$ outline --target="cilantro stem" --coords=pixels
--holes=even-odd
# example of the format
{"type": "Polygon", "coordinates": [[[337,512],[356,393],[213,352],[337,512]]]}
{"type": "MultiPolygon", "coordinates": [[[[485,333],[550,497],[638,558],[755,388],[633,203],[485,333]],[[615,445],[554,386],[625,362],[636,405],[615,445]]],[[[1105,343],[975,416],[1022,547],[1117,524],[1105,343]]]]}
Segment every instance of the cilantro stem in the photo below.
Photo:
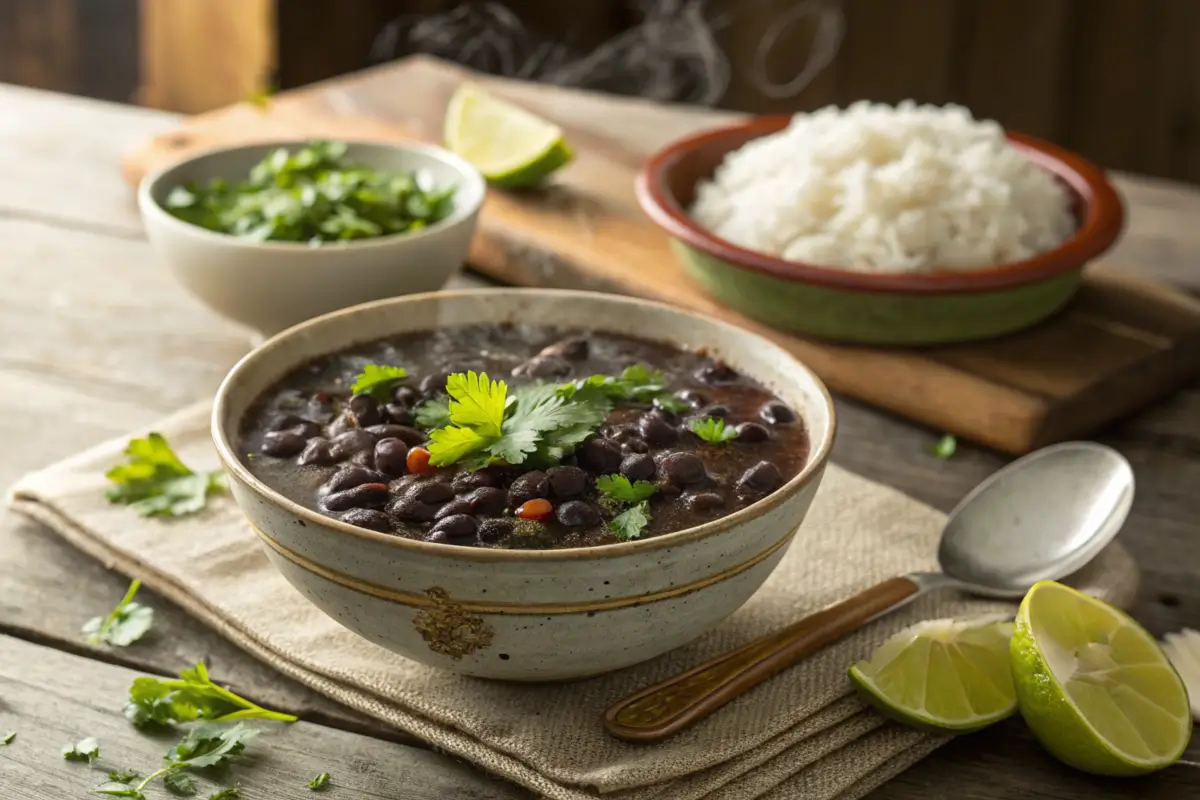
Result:
{"type": "Polygon", "coordinates": [[[173,765],[162,768],[157,771],[152,773],[148,776],[135,787],[135,792],[140,794],[148,784],[160,776],[180,768],[178,765],[173,765]]]}
{"type": "Polygon", "coordinates": [[[104,641],[108,631],[117,620],[124,608],[129,605],[140,588],[141,584],[140,580],[134,579],[130,584],[124,597],[103,621],[95,633],[89,637],[89,643],[98,644],[104,641]]]}
{"type": "MultiPolygon", "coordinates": [[[[268,719],[286,722],[298,721],[296,716],[268,710],[210,681],[204,685],[209,692],[216,695],[230,703],[244,709],[211,719],[214,723],[240,719],[255,718],[268,719]]],[[[197,682],[184,680],[161,680],[160,684],[169,689],[187,689],[197,687],[197,682]]]]}

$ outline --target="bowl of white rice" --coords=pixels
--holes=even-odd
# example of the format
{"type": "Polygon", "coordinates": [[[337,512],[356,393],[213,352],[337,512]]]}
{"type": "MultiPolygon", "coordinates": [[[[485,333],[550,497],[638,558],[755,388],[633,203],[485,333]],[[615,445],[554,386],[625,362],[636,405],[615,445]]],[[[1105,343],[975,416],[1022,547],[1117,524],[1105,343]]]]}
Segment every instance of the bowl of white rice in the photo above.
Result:
{"type": "Polygon", "coordinates": [[[973,117],[964,107],[903,104],[896,106],[863,103],[788,117],[762,117],[680,139],[649,158],[638,176],[637,195],[644,210],[666,232],[685,269],[720,302],[780,329],[836,341],[901,345],[942,343],[995,337],[1037,324],[1065,306],[1078,288],[1084,266],[1114,245],[1124,224],[1124,209],[1116,191],[1099,168],[1071,152],[973,117]]]}

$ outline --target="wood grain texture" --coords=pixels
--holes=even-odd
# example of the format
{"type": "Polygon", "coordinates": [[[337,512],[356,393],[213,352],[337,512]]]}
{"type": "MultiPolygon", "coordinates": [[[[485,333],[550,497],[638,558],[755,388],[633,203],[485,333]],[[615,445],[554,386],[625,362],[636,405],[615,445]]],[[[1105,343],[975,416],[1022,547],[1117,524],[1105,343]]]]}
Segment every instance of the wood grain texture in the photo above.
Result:
{"type": "MultiPolygon", "coordinates": [[[[160,767],[163,751],[182,735],[146,735],[137,731],[125,718],[121,710],[137,672],[0,636],[0,733],[14,731],[18,737],[0,753],[0,784],[6,797],[47,800],[89,796],[88,791],[103,782],[109,769],[134,769],[146,776],[160,767]],[[97,738],[101,756],[94,765],[66,762],[60,753],[63,746],[87,737],[97,738]]],[[[255,723],[263,732],[228,771],[218,776],[196,772],[201,798],[224,786],[239,784],[245,797],[296,800],[315,796],[305,783],[323,771],[331,774],[327,795],[394,800],[516,800],[530,795],[479,773],[447,757],[423,750],[298,721],[292,725],[255,723]]],[[[159,783],[147,794],[165,796],[159,783]]]]}
{"type": "MultiPolygon", "coordinates": [[[[1043,325],[993,342],[922,349],[886,350],[830,345],[775,332],[713,302],[685,273],[668,248],[665,236],[635,209],[631,195],[639,154],[649,148],[634,130],[594,130],[589,124],[603,106],[622,104],[592,96],[593,111],[573,114],[551,103],[536,109],[563,125],[578,155],[554,186],[542,193],[489,193],[470,263],[496,279],[519,285],[610,291],[669,302],[731,321],[769,336],[803,359],[834,389],[902,415],[1010,453],[1023,453],[1050,443],[1091,434],[1099,426],[1173,390],[1200,370],[1200,305],[1157,288],[1093,277],[1068,312],[1043,325]],[[1164,328],[1157,320],[1169,314],[1181,323],[1164,328]]],[[[129,177],[185,153],[222,144],[282,136],[330,136],[396,140],[437,138],[448,97],[461,82],[462,72],[422,59],[280,98],[265,112],[244,105],[209,114],[154,142],[125,161],[129,177]],[[402,103],[381,95],[375,87],[384,77],[410,88],[402,103]]],[[[865,30],[887,30],[909,19],[904,13],[880,11],[865,30]]],[[[943,2],[945,25],[953,23],[953,5],[943,2]]]]}

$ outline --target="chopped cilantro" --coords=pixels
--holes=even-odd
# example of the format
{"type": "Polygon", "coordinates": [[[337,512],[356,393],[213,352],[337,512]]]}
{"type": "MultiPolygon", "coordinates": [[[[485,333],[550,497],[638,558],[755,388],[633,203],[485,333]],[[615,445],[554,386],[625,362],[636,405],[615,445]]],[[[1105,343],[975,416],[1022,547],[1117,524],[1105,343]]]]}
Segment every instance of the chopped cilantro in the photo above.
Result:
{"type": "Polygon", "coordinates": [[[324,772],[309,780],[307,783],[308,788],[315,790],[320,790],[327,786],[330,779],[330,775],[328,772],[324,772]]]}
{"type": "Polygon", "coordinates": [[[129,798],[132,800],[146,800],[146,796],[139,788],[131,786],[124,782],[114,781],[111,780],[91,790],[91,793],[115,797],[129,798]]]}
{"type": "Polygon", "coordinates": [[[163,780],[166,788],[172,793],[181,796],[190,796],[196,794],[196,787],[195,780],[187,772],[181,771],[174,771],[166,774],[163,780]]]}
{"type": "Polygon", "coordinates": [[[99,746],[96,738],[88,737],[74,744],[69,744],[62,748],[62,754],[65,759],[70,761],[85,762],[92,763],[99,757],[99,746]]]}
{"type": "Polygon", "coordinates": [[[625,503],[638,503],[649,498],[657,492],[658,488],[653,482],[639,480],[632,483],[626,476],[618,474],[600,476],[596,481],[596,486],[601,492],[618,501],[625,503]]]}
{"type": "Polygon", "coordinates": [[[160,434],[151,432],[145,439],[132,439],[124,452],[130,457],[129,463],[115,466],[106,473],[106,478],[116,485],[105,494],[109,501],[128,505],[143,516],[180,516],[198,512],[205,506],[208,495],[225,490],[224,475],[218,471],[197,473],[181,462],[160,434]]]}
{"type": "Polygon", "coordinates": [[[137,727],[157,725],[162,726],[201,719],[219,721],[258,718],[291,722],[297,720],[294,716],[265,709],[213,683],[203,662],[198,662],[194,668],[182,672],[179,680],[164,680],[148,677],[137,677],[130,688],[130,698],[125,707],[126,717],[137,727]]]}
{"type": "Polygon", "coordinates": [[[444,395],[439,396],[422,402],[414,409],[414,418],[417,425],[422,428],[429,430],[450,426],[451,422],[448,406],[448,397],[444,395]]]}
{"type": "Polygon", "coordinates": [[[617,538],[626,541],[638,538],[650,521],[649,504],[647,500],[643,500],[615,516],[609,523],[610,530],[615,534],[617,538]]]}
{"type": "Polygon", "coordinates": [[[731,427],[727,428],[724,420],[707,417],[703,419],[692,419],[689,424],[690,430],[701,439],[709,443],[718,444],[724,443],[737,438],[738,434],[737,430],[731,427]]]}
{"type": "Polygon", "coordinates": [[[163,757],[174,768],[188,767],[193,768],[204,768],[221,766],[232,760],[244,750],[247,743],[259,733],[256,729],[246,727],[240,722],[232,726],[206,724],[190,729],[180,742],[163,757]]]}
{"type": "Polygon", "coordinates": [[[373,397],[377,402],[386,402],[393,389],[406,378],[407,374],[405,368],[383,365],[367,364],[356,377],[351,389],[353,395],[367,394],[373,397]]]}
{"type": "Polygon", "coordinates": [[[654,397],[653,404],[656,406],[676,414],[682,413],[688,410],[690,407],[688,403],[669,394],[664,394],[654,397]]]}
{"type": "Polygon", "coordinates": [[[136,642],[149,630],[153,621],[153,609],[131,601],[140,587],[140,581],[134,580],[130,585],[123,599],[106,617],[96,617],[86,622],[81,631],[90,644],[97,645],[104,643],[124,647],[136,642]]]}
{"type": "Polygon", "coordinates": [[[234,800],[242,797],[239,786],[233,786],[231,787],[223,788],[209,797],[208,800],[234,800]]]}
{"type": "Polygon", "coordinates": [[[641,364],[634,364],[622,371],[621,375],[615,377],[596,374],[561,387],[560,393],[569,399],[578,392],[589,392],[602,394],[613,402],[631,402],[652,403],[664,393],[666,386],[666,379],[661,371],[652,370],[641,364]]]}
{"type": "Polygon", "coordinates": [[[10,731],[3,736],[0,740],[0,746],[7,746],[11,744],[15,739],[18,734],[14,731],[10,731]]]}
{"type": "Polygon", "coordinates": [[[127,784],[140,777],[140,773],[132,770],[110,770],[108,774],[108,781],[127,784]]]}
{"type": "Polygon", "coordinates": [[[952,435],[946,434],[936,443],[929,448],[929,452],[936,457],[943,459],[948,459],[955,454],[957,447],[957,439],[952,435]]]}

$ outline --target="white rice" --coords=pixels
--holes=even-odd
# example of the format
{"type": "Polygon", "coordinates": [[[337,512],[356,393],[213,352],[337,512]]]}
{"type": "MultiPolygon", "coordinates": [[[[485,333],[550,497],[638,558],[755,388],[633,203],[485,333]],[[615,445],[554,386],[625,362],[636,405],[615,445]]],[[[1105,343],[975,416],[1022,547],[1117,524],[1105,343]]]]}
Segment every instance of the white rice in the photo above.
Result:
{"type": "Polygon", "coordinates": [[[855,271],[900,273],[974,269],[1022,260],[1059,245],[1075,231],[1068,192],[1051,175],[1008,146],[1001,127],[993,121],[976,121],[964,107],[921,105],[906,101],[895,107],[861,101],[843,110],[831,106],[809,114],[797,114],[784,131],[752,141],[727,156],[710,181],[700,183],[691,214],[702,227],[735,245],[788,259],[855,271]]]}

